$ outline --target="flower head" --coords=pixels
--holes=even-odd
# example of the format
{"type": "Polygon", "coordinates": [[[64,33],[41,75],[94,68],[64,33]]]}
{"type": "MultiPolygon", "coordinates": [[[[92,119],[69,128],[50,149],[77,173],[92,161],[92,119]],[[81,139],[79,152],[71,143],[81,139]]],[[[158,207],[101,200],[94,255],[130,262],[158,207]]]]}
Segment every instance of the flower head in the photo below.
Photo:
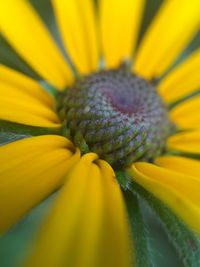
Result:
{"type": "Polygon", "coordinates": [[[0,148],[0,218],[0,232],[5,232],[32,208],[54,191],[62,187],[59,193],[45,225],[41,232],[26,266],[40,267],[44,266],[53,267],[71,266],[92,267],[112,266],[127,267],[137,260],[137,255],[133,256],[134,238],[131,237],[131,221],[126,209],[124,198],[132,187],[140,195],[140,190],[145,190],[161,201],[191,228],[199,233],[200,207],[199,187],[200,183],[198,171],[200,167],[199,157],[200,153],[199,109],[200,99],[196,92],[200,84],[199,66],[200,60],[200,50],[196,51],[178,65],[170,69],[179,57],[199,29],[200,0],[187,1],[167,0],[161,6],[138,47],[137,42],[145,4],[145,0],[99,0],[97,4],[91,0],[51,0],[57,24],[68,58],[64,57],[41,19],[29,2],[24,0],[8,0],[0,2],[0,26],[1,34],[24,60],[40,77],[38,81],[0,64],[0,119],[3,126],[9,121],[9,129],[15,132],[14,124],[20,126],[22,130],[13,142],[6,141],[0,148]],[[45,90],[43,83],[54,88],[54,94],[45,90]],[[123,182],[119,177],[119,173],[123,173],[123,182]]]}

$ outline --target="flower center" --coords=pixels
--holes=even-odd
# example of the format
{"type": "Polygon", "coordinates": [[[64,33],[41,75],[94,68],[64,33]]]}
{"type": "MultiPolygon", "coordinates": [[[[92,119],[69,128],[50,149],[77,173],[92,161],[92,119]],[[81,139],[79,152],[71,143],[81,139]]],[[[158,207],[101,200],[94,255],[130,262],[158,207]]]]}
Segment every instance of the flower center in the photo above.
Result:
{"type": "Polygon", "coordinates": [[[126,166],[137,160],[141,160],[150,161],[154,158],[162,153],[165,146],[166,139],[171,131],[171,124],[168,117],[167,109],[156,91],[155,87],[150,83],[126,70],[122,69],[103,71],[86,76],[81,79],[76,81],[72,88],[65,90],[59,97],[59,105],[58,110],[63,119],[63,125],[64,133],[78,145],[82,151],[91,151],[96,153],[101,157],[117,168],[126,166]]]}

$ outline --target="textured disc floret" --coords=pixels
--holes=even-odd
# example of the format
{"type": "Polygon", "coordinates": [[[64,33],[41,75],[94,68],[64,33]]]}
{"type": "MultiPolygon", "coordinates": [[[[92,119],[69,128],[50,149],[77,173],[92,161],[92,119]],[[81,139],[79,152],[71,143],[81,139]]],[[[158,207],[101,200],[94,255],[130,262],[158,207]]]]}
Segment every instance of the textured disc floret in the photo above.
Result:
{"type": "Polygon", "coordinates": [[[141,78],[122,68],[117,70],[111,70],[99,72],[82,78],[76,81],[72,88],[65,90],[59,97],[59,104],[58,111],[63,120],[63,125],[64,133],[70,138],[80,147],[82,151],[90,151],[95,152],[101,157],[116,167],[120,167],[125,166],[137,160],[142,160],[149,161],[161,154],[164,148],[166,140],[171,128],[171,124],[168,119],[167,110],[160,97],[157,93],[155,87],[141,78]]]}

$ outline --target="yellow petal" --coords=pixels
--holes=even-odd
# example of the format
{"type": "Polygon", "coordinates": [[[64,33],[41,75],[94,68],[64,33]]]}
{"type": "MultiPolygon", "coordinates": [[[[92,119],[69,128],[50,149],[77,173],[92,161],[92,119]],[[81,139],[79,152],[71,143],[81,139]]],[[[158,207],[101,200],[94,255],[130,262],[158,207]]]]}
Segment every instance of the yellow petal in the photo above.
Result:
{"type": "Polygon", "coordinates": [[[191,129],[200,128],[200,96],[196,96],[180,104],[171,110],[170,115],[171,120],[175,122],[178,127],[186,129],[191,129]]]}
{"type": "Polygon", "coordinates": [[[7,98],[15,101],[15,102],[19,100],[19,99],[25,102],[24,103],[28,102],[27,101],[34,105],[36,105],[44,107],[49,110],[53,110],[53,104],[52,107],[47,106],[47,104],[42,100],[32,95],[21,88],[16,87],[15,85],[11,85],[8,83],[1,82],[1,79],[0,82],[0,99],[4,99],[7,98]]]}
{"type": "Polygon", "coordinates": [[[179,1],[175,0],[166,0],[161,7],[157,15],[150,26],[148,31],[145,36],[142,42],[137,55],[135,64],[134,71],[145,77],[149,79],[160,75],[164,73],[169,67],[181,52],[187,45],[199,29],[200,21],[200,0],[194,0],[190,1],[186,0],[179,1]]]}
{"type": "Polygon", "coordinates": [[[11,143],[7,145],[0,147],[0,229],[0,233],[1,233],[7,230],[15,223],[30,209],[60,186],[63,182],[67,172],[72,165],[80,158],[80,154],[78,150],[74,153],[72,152],[74,149],[72,143],[65,138],[60,136],[47,135],[45,136],[41,136],[29,138],[11,143]]]}
{"type": "Polygon", "coordinates": [[[191,228],[200,233],[200,196],[199,192],[200,184],[200,179],[190,176],[179,173],[162,168],[149,163],[143,163],[139,162],[134,164],[130,167],[128,171],[132,178],[139,184],[158,198],[162,201],[190,226],[191,228]]]}
{"type": "Polygon", "coordinates": [[[3,35],[13,47],[36,72],[41,75],[42,78],[48,81],[58,88],[63,88],[69,83],[73,80],[71,72],[65,62],[55,43],[51,37],[47,29],[35,11],[31,6],[26,0],[8,0],[6,1],[0,1],[0,30],[3,35]]]}
{"type": "Polygon", "coordinates": [[[133,266],[133,258],[129,258],[134,256],[130,254],[132,244],[129,239],[130,237],[129,226],[127,222],[128,219],[124,205],[124,200],[121,193],[120,188],[116,180],[114,172],[110,166],[104,161],[100,160],[96,163],[100,166],[102,179],[103,179],[105,194],[105,210],[106,208],[105,217],[105,225],[104,232],[102,235],[102,244],[100,252],[100,262],[99,267],[104,266],[128,267],[133,266]],[[132,261],[132,264],[129,262],[132,261]]]}
{"type": "Polygon", "coordinates": [[[199,179],[200,179],[200,161],[198,160],[191,159],[177,156],[162,156],[157,158],[156,157],[155,163],[160,166],[177,172],[191,176],[193,176],[199,179]]]}
{"type": "MultiPolygon", "coordinates": [[[[39,83],[25,75],[12,69],[0,64],[0,84],[6,85],[10,87],[14,87],[25,94],[29,95],[39,100],[43,103],[51,107],[53,106],[53,98],[41,87],[39,83]]],[[[1,85],[0,86],[0,91],[1,89],[1,85]]]]}
{"type": "Polygon", "coordinates": [[[131,59],[134,49],[136,45],[137,39],[145,1],[143,0],[101,0],[100,3],[100,28],[101,34],[103,55],[105,59],[107,67],[116,67],[120,64],[127,59],[131,59]]]}
{"type": "Polygon", "coordinates": [[[161,82],[158,87],[159,92],[166,102],[173,102],[190,94],[195,90],[200,88],[200,68],[199,70],[200,62],[200,49],[196,51],[181,64],[170,72],[161,82]]]}
{"type": "Polygon", "coordinates": [[[29,267],[34,266],[62,267],[67,266],[80,267],[108,267],[112,266],[121,267],[126,267],[130,266],[128,261],[129,257],[129,235],[129,230],[122,197],[119,187],[116,181],[112,170],[106,163],[97,160],[96,154],[86,154],[79,162],[68,175],[68,179],[65,186],[60,194],[50,215],[47,222],[44,226],[36,243],[30,257],[25,266],[29,267]]]}
{"type": "Polygon", "coordinates": [[[29,97],[19,93],[14,92],[14,90],[5,90],[10,88],[0,88],[4,90],[0,96],[0,119],[23,124],[28,125],[41,127],[56,128],[60,127],[59,119],[55,112],[51,109],[47,107],[39,102],[35,101],[34,98],[29,97]]]}
{"type": "Polygon", "coordinates": [[[70,56],[78,69],[82,73],[86,73],[97,70],[99,58],[97,41],[96,22],[94,7],[94,1],[90,0],[67,0],[69,1],[61,0],[52,0],[53,5],[58,24],[65,47],[70,56]]]}
{"type": "Polygon", "coordinates": [[[172,136],[168,139],[167,144],[167,148],[170,150],[176,150],[189,153],[200,154],[200,131],[198,130],[196,131],[186,132],[182,132],[172,136]]]}
{"type": "Polygon", "coordinates": [[[4,66],[0,64],[0,119],[24,124],[33,126],[48,127],[60,127],[59,119],[53,109],[54,105],[53,98],[46,92],[41,87],[37,82],[31,79],[26,76],[4,66]]]}

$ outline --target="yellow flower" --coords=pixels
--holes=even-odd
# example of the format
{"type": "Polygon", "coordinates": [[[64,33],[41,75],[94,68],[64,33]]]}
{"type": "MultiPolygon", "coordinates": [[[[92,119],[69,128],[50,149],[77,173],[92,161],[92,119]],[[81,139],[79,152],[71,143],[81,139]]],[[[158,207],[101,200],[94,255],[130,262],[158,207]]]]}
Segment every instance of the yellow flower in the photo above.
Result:
{"type": "MultiPolygon", "coordinates": [[[[200,82],[199,66],[200,62],[200,49],[197,50],[170,72],[169,69],[197,32],[199,28],[200,18],[200,0],[166,0],[151,23],[138,49],[136,47],[145,1],[141,0],[99,0],[97,8],[92,0],[52,0],[55,16],[65,49],[78,74],[78,82],[69,64],[61,54],[49,32],[32,6],[25,0],[8,0],[0,2],[0,32],[14,49],[32,68],[42,79],[55,87],[62,99],[67,100],[64,104],[44,90],[41,83],[0,64],[0,120],[25,125],[46,128],[51,134],[26,138],[0,146],[0,233],[5,232],[33,207],[58,188],[63,186],[49,217],[40,235],[27,266],[41,267],[82,266],[92,267],[113,266],[126,267],[131,266],[130,251],[131,245],[129,223],[120,186],[115,178],[116,161],[112,164],[116,152],[112,155],[110,165],[104,152],[113,141],[115,146],[115,134],[101,144],[103,152],[97,155],[95,145],[91,145],[93,140],[87,141],[85,145],[87,152],[83,155],[83,143],[78,147],[79,142],[87,139],[82,133],[83,140],[64,136],[68,130],[78,129],[79,126],[66,126],[68,113],[68,89],[73,98],[80,94],[84,99],[84,89],[75,91],[79,80],[85,86],[84,77],[97,78],[102,82],[106,78],[111,89],[102,92],[108,94],[115,109],[120,105],[119,112],[127,111],[128,116],[133,113],[133,107],[124,105],[112,92],[112,86],[115,87],[115,78],[108,76],[114,72],[125,92],[134,79],[139,79],[139,86],[145,87],[142,105],[151,110],[151,120],[148,125],[148,132],[140,143],[142,132],[141,121],[138,122],[139,151],[134,142],[133,147],[139,154],[131,155],[132,162],[120,166],[136,182],[162,201],[193,229],[200,234],[200,197],[199,193],[200,183],[200,163],[197,158],[200,154],[200,97],[193,94],[199,88],[200,82]],[[152,133],[157,144],[149,144],[154,146],[151,157],[145,152],[148,137],[152,133]],[[156,101],[151,93],[146,93],[146,86],[155,87],[153,80],[161,78],[156,86],[156,101]],[[155,117],[159,119],[157,130],[153,109],[155,102],[161,109],[155,117]],[[118,72],[122,67],[131,78],[125,82],[118,72]],[[167,125],[167,133],[158,135],[163,125],[167,125]],[[165,104],[172,108],[161,107],[160,96],[165,104]],[[56,109],[60,104],[62,112],[56,109]],[[121,66],[125,62],[126,67],[121,66]]],[[[95,112],[99,97],[94,96],[94,108],[95,112]]],[[[91,110],[86,104],[83,109],[90,115],[91,110]]],[[[117,122],[120,128],[122,115],[120,114],[117,122]]],[[[72,105],[76,112],[76,98],[72,105]]],[[[142,121],[148,113],[142,113],[142,121]]],[[[117,90],[116,95],[123,96],[117,90]]],[[[100,135],[96,127],[95,134],[100,135]]],[[[129,103],[126,96],[125,105],[129,103]]],[[[91,119],[91,124],[97,122],[91,119]]],[[[127,150],[131,147],[129,142],[127,150]]]]}

